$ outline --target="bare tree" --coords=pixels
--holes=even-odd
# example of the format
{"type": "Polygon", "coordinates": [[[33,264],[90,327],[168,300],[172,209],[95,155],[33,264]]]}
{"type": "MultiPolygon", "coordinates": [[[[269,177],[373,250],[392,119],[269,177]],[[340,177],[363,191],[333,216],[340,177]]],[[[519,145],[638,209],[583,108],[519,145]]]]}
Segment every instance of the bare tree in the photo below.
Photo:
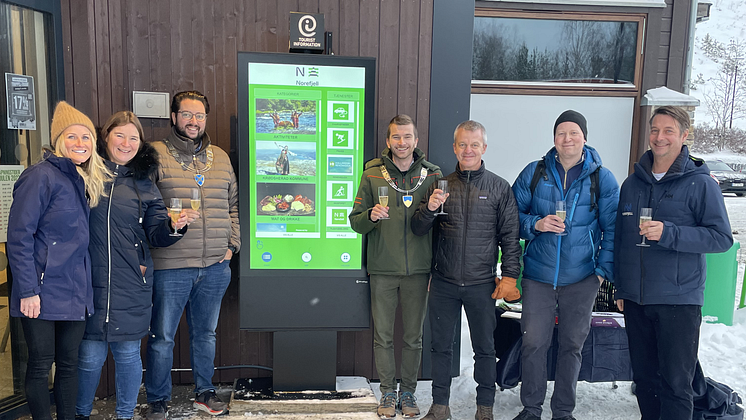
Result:
{"type": "Polygon", "coordinates": [[[699,124],[693,129],[694,141],[691,147],[692,152],[709,153],[726,150],[739,154],[746,154],[746,131],[736,128],[730,128],[714,127],[708,124],[699,124]]]}
{"type": "Polygon", "coordinates": [[[716,129],[720,129],[721,136],[725,138],[725,128],[732,128],[733,121],[746,116],[746,43],[739,39],[731,39],[726,45],[707,35],[700,42],[701,51],[709,58],[719,65],[718,71],[715,76],[702,80],[701,74],[696,83],[703,83],[703,96],[716,129]]]}

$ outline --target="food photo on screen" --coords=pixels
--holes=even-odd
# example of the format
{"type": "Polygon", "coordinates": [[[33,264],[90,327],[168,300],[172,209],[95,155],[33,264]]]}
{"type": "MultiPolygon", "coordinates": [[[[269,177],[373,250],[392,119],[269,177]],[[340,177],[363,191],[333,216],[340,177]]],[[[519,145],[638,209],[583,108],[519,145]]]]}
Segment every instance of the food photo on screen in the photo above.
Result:
{"type": "Polygon", "coordinates": [[[256,98],[256,133],[287,134],[316,134],[316,101],[312,100],[300,100],[256,98]]]}
{"type": "Polygon", "coordinates": [[[282,215],[297,216],[315,216],[315,184],[281,183],[257,183],[257,215],[278,216],[282,215]]]}
{"type": "Polygon", "coordinates": [[[312,177],[316,175],[316,143],[312,142],[297,142],[279,141],[256,141],[255,156],[255,161],[256,175],[302,176],[308,176],[312,177]]]}

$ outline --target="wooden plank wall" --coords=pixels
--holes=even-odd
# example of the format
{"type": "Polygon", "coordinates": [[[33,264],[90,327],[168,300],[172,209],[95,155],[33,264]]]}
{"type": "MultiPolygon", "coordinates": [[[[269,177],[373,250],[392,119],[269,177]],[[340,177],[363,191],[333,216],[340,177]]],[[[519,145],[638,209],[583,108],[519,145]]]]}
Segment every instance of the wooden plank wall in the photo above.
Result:
{"type": "MultiPolygon", "coordinates": [[[[380,152],[384,148],[387,123],[396,113],[407,113],[417,121],[421,148],[427,152],[433,0],[60,0],[62,9],[66,99],[101,125],[114,112],[131,108],[132,91],[176,92],[191,89],[202,91],[212,104],[206,130],[214,143],[225,150],[235,151],[237,100],[237,51],[287,52],[289,11],[324,13],[326,30],[334,33],[334,54],[345,56],[372,56],[378,58],[375,149],[380,152]]],[[[237,267],[233,267],[234,279],[224,298],[218,329],[216,366],[272,365],[272,334],[239,331],[237,267]]],[[[338,333],[338,375],[357,375],[376,378],[372,355],[372,334],[368,331],[338,333]]],[[[184,319],[177,335],[174,368],[189,368],[188,333],[184,319]]],[[[144,119],[145,136],[148,141],[165,137],[171,128],[168,120],[144,119]]],[[[246,368],[217,371],[215,381],[230,382],[233,378],[268,375],[264,370],[246,368]]],[[[113,368],[107,365],[99,395],[113,394],[113,368]]],[[[176,383],[192,383],[191,373],[174,374],[176,383]]]]}
{"type": "Polygon", "coordinates": [[[666,6],[662,11],[662,16],[660,24],[660,42],[658,48],[658,54],[659,58],[657,70],[656,86],[665,86],[675,91],[682,92],[686,90],[685,84],[686,58],[688,53],[689,31],[692,0],[665,0],[666,6]]]}

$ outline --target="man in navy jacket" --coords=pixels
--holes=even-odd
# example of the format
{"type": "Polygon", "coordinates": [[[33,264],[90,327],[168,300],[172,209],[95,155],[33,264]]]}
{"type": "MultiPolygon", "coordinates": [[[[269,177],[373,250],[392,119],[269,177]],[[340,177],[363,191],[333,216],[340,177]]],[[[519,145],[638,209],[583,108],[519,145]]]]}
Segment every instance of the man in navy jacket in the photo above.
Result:
{"type": "Polygon", "coordinates": [[[733,245],[728,217],[720,189],[709,174],[709,170],[702,160],[690,156],[688,148],[682,144],[688,135],[690,123],[688,113],[680,107],[665,106],[656,109],[650,122],[649,149],[635,166],[635,170],[622,185],[616,225],[614,266],[619,309],[624,311],[637,398],[643,420],[691,419],[693,409],[693,394],[692,383],[696,367],[706,271],[705,253],[725,252],[733,245]],[[639,224],[640,208],[652,208],[652,220],[639,224]],[[638,246],[641,240],[643,234],[649,246],[638,246]]]}

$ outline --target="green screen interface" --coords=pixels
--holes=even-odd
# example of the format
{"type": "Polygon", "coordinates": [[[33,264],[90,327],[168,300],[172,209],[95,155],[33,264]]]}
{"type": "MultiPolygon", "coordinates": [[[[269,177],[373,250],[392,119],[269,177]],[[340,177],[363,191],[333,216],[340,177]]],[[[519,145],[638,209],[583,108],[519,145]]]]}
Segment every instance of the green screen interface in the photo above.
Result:
{"type": "Polygon", "coordinates": [[[364,159],[363,152],[365,81],[365,69],[360,67],[325,66],[267,63],[249,63],[250,175],[250,205],[251,269],[361,269],[362,237],[350,228],[348,216],[352,209],[364,159]]]}

